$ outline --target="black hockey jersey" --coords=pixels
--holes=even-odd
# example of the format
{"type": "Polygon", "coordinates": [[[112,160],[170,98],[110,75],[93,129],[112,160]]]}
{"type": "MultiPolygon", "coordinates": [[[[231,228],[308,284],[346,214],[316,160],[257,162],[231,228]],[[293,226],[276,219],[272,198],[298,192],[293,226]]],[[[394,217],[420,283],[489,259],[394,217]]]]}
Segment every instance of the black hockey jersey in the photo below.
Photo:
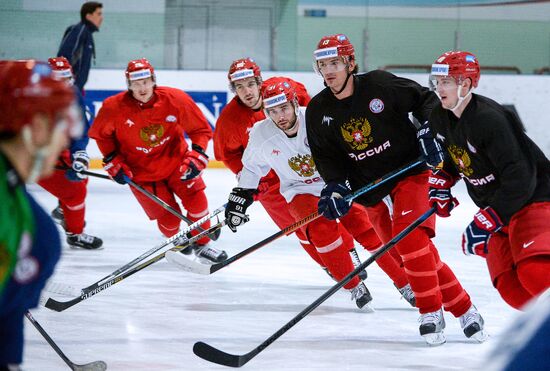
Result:
{"type": "MultiPolygon", "coordinates": [[[[306,111],[306,117],[309,145],[319,172],[326,182],[348,180],[353,190],[360,188],[377,179],[420,158],[421,154],[416,136],[416,128],[408,117],[411,112],[419,122],[425,122],[428,118],[432,108],[438,101],[434,93],[411,80],[398,77],[386,71],[374,71],[354,76],[354,95],[339,101],[327,87],[311,100],[306,111]]],[[[356,199],[360,203],[367,206],[375,204],[390,192],[398,181],[409,175],[425,170],[426,166],[422,165],[397,178],[356,199]]]]}
{"type": "Polygon", "coordinates": [[[506,225],[514,214],[526,205],[538,201],[550,201],[550,162],[535,143],[523,132],[521,122],[515,114],[487,97],[472,94],[472,98],[459,119],[450,111],[443,108],[440,104],[435,107],[430,117],[430,124],[433,134],[446,150],[450,158],[446,160],[444,169],[455,176],[461,175],[465,180],[469,195],[479,208],[492,207],[506,225]]]}

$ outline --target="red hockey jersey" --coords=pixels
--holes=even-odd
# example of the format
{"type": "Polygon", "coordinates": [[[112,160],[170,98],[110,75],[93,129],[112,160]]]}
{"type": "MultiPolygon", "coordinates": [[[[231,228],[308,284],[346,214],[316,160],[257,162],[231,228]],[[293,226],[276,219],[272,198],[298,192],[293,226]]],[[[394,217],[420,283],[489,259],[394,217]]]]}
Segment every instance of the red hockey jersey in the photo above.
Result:
{"type": "Polygon", "coordinates": [[[167,87],[156,87],[154,94],[150,101],[146,103],[142,103],[134,99],[129,92],[122,92],[105,100],[89,131],[89,137],[95,139],[101,152],[105,156],[115,151],[131,169],[134,176],[134,181],[158,181],[164,179],[179,168],[182,163],[184,155],[188,149],[188,145],[184,137],[184,131],[193,143],[206,150],[209,141],[213,135],[211,127],[198,107],[189,95],[178,89],[167,87]]]}

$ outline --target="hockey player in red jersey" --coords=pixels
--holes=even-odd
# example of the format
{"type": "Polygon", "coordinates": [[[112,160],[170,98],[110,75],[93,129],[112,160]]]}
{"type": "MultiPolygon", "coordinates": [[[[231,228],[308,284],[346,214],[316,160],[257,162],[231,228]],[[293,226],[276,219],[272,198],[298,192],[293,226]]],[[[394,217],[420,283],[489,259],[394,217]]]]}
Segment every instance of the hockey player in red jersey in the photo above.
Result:
{"type": "MultiPolygon", "coordinates": [[[[462,249],[466,255],[479,255],[485,257],[492,282],[506,302],[513,307],[518,309],[550,286],[550,182],[550,162],[539,148],[525,133],[517,115],[490,99],[471,92],[477,87],[480,76],[480,67],[477,58],[471,52],[451,51],[439,56],[432,66],[431,84],[441,101],[432,111],[429,122],[432,133],[446,151],[447,158],[442,169],[435,170],[430,179],[429,198],[440,216],[448,216],[456,203],[449,190],[462,176],[471,198],[480,209],[475,215],[463,234],[462,249]]],[[[428,159],[432,153],[425,152],[428,159]]]]}
{"type": "MultiPolygon", "coordinates": [[[[100,238],[84,233],[85,221],[85,200],[87,192],[87,176],[81,173],[89,168],[89,158],[86,149],[89,140],[88,135],[89,124],[85,114],[85,106],[80,91],[75,89],[85,126],[82,137],[71,141],[70,147],[62,152],[57,164],[57,168],[52,175],[39,180],[38,184],[59,199],[59,206],[52,211],[52,218],[63,227],[66,233],[66,241],[70,246],[88,249],[96,249],[101,247],[103,242],[100,238]]],[[[54,76],[72,86],[74,81],[71,65],[65,57],[56,57],[48,60],[53,72],[54,76]]]]}
{"type": "MultiPolygon", "coordinates": [[[[262,107],[261,89],[277,78],[270,78],[263,82],[260,68],[252,58],[244,58],[233,61],[229,69],[228,76],[230,87],[236,95],[223,109],[217,121],[214,136],[214,152],[217,160],[222,161],[238,177],[242,169],[242,156],[248,143],[249,133],[255,123],[266,118],[262,107]]],[[[279,192],[279,180],[275,172],[271,171],[261,179],[255,199],[260,202],[271,218],[280,229],[285,228],[294,223],[294,219],[287,209],[285,200],[279,192]]],[[[314,247],[308,240],[301,230],[297,230],[296,235],[305,250],[323,269],[327,270],[323,263],[319,258],[314,247]]],[[[298,97],[299,106],[306,106],[310,98],[303,84],[288,78],[283,78],[294,87],[298,97]]],[[[359,263],[357,254],[353,248],[353,255],[355,265],[359,263]]],[[[361,277],[366,278],[366,271],[361,277]]]]}
{"type": "MultiPolygon", "coordinates": [[[[306,123],[303,110],[299,107],[295,90],[285,79],[274,79],[262,89],[263,106],[268,118],[255,124],[250,134],[250,139],[242,159],[243,167],[238,186],[231,192],[226,212],[229,227],[233,229],[247,221],[246,209],[253,201],[253,196],[262,177],[270,171],[274,171],[280,180],[280,192],[287,202],[285,206],[296,221],[304,218],[316,211],[319,196],[324,184],[312,160],[306,136],[306,123]],[[273,155],[273,150],[277,150],[277,155],[273,155]]],[[[370,222],[364,208],[356,203],[347,215],[340,219],[340,223],[320,216],[300,229],[315,248],[319,258],[328,269],[335,279],[340,280],[355,268],[348,253],[353,244],[353,237],[369,251],[375,252],[382,244],[370,222]]],[[[390,275],[399,288],[408,284],[404,271],[390,255],[384,255],[378,261],[379,265],[390,275]]],[[[365,285],[356,277],[343,287],[352,291],[352,296],[359,308],[364,308],[372,299],[365,285]]],[[[411,302],[415,299],[409,296],[411,302]]]]}
{"type": "MultiPolygon", "coordinates": [[[[327,184],[322,191],[318,211],[332,220],[346,215],[352,205],[343,199],[352,191],[416,160],[421,155],[415,129],[409,117],[410,112],[421,122],[425,122],[437,98],[433,93],[414,82],[380,70],[358,75],[353,45],[345,35],[337,34],[324,37],[320,40],[314,53],[315,69],[323,78],[327,87],[311,100],[306,112],[307,134],[312,154],[320,174],[327,184]]],[[[483,320],[451,269],[439,257],[438,251],[430,239],[435,236],[435,217],[431,217],[394,247],[401,257],[421,315],[420,333],[429,345],[439,345],[445,342],[443,308],[459,318],[465,335],[481,341],[485,338],[483,331],[483,320]]],[[[386,242],[428,210],[429,206],[427,196],[429,171],[424,165],[407,172],[397,179],[359,197],[355,201],[367,207],[369,217],[381,239],[386,242]],[[390,203],[383,202],[389,195],[390,203]]]]}
{"type": "MultiPolygon", "coordinates": [[[[128,90],[106,99],[89,132],[90,137],[95,139],[100,150],[104,156],[104,168],[115,181],[121,184],[126,184],[128,178],[155,195],[179,212],[180,208],[175,196],[179,198],[187,213],[187,218],[195,222],[209,213],[207,199],[204,191],[206,187],[201,175],[208,163],[208,157],[205,152],[209,141],[212,137],[212,130],[205,117],[189,95],[179,89],[156,86],[155,71],[146,58],[129,61],[126,71],[128,90]],[[183,135],[188,134],[192,144],[190,149],[183,135]]],[[[132,187],[132,191],[149,218],[157,221],[158,228],[165,236],[169,237],[178,233],[181,220],[132,187]]],[[[196,255],[212,262],[219,262],[227,259],[227,254],[207,245],[211,238],[203,237],[192,247],[196,255]]],[[[209,221],[202,224],[203,229],[211,226],[209,221]]],[[[190,248],[183,250],[189,252],[190,248]]]]}

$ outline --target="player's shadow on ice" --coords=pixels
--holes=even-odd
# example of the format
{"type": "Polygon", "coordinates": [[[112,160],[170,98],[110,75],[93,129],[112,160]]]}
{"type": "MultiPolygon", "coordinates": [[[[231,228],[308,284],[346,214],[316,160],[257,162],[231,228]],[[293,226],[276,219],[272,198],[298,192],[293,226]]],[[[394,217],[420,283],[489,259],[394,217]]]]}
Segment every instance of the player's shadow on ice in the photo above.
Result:
{"type": "MultiPolygon", "coordinates": [[[[308,304],[278,304],[274,303],[256,304],[255,303],[251,304],[244,303],[240,304],[223,304],[217,303],[214,305],[210,303],[195,303],[193,304],[188,304],[183,306],[184,310],[206,312],[233,312],[248,311],[266,313],[272,312],[285,313],[298,313],[304,309],[308,304]]],[[[354,303],[350,302],[349,307],[341,306],[322,305],[314,310],[310,315],[312,316],[327,315],[345,313],[356,313],[369,315],[356,308],[354,303]]],[[[375,308],[375,312],[398,311],[414,311],[414,308],[375,308]]]]}

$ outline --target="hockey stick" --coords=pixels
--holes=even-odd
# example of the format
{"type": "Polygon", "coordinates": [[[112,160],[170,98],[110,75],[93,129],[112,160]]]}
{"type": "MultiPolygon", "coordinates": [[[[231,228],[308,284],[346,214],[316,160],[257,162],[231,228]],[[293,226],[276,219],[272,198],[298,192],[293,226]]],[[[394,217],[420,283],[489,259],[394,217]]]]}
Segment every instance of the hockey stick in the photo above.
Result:
{"type": "MultiPolygon", "coordinates": [[[[165,251],[160,254],[155,256],[148,260],[125,271],[118,276],[114,277],[103,283],[98,285],[92,290],[87,292],[83,292],[77,297],[65,302],[58,301],[50,297],[45,303],[46,308],[59,312],[63,311],[73,306],[78,303],[91,297],[117,283],[153,264],[163,259],[166,253],[165,251]]],[[[225,224],[225,219],[224,219],[208,229],[201,232],[187,240],[184,245],[178,246],[171,249],[171,251],[180,251],[186,248],[194,242],[209,234],[214,232],[218,229],[222,228],[225,224]]],[[[174,242],[174,236],[166,241],[174,242]]]]}
{"type": "MultiPolygon", "coordinates": [[[[175,254],[168,252],[166,256],[168,261],[176,265],[185,271],[199,274],[208,275],[213,273],[227,266],[249,254],[259,249],[277,239],[283,236],[288,235],[297,229],[322,216],[317,211],[308,216],[281,230],[259,242],[222,262],[211,265],[204,265],[181,256],[181,254],[175,254]]],[[[369,191],[374,189],[382,184],[387,182],[417,166],[425,162],[422,158],[417,160],[399,169],[395,170],[359,189],[345,198],[347,201],[352,200],[369,191]]]]}
{"type": "Polygon", "coordinates": [[[96,361],[81,365],[73,363],[63,352],[57,345],[44,329],[34,318],[29,311],[26,311],[25,315],[27,318],[44,338],[61,358],[72,370],[81,371],[103,371],[107,369],[107,364],[103,361],[96,361]]]}
{"type": "Polygon", "coordinates": [[[257,355],[304,318],[346,284],[361,271],[365,269],[378,258],[385,253],[435,213],[435,209],[431,208],[394,237],[365,261],[327,291],[262,343],[251,351],[243,355],[235,355],[224,352],[203,342],[198,342],[194,344],[193,351],[197,356],[208,361],[222,365],[232,367],[241,367],[257,355]]]}
{"type": "MultiPolygon", "coordinates": [[[[145,189],[134,182],[128,177],[124,176],[125,181],[131,186],[175,216],[189,224],[194,223],[190,219],[186,217],[168,204],[155,195],[145,189]]],[[[99,178],[103,179],[112,180],[112,178],[106,175],[93,172],[85,170],[80,172],[85,175],[99,178]]],[[[70,168],[66,167],[56,166],[56,169],[61,170],[67,170],[70,168]]],[[[217,240],[218,236],[209,236],[213,241],[217,240]]],[[[203,230],[199,227],[199,231],[203,230]]]]}
{"type": "Polygon", "coordinates": [[[75,294],[74,291],[76,289],[72,287],[59,282],[50,282],[46,285],[45,290],[51,292],[63,295],[70,295],[72,296],[85,294],[96,289],[99,286],[107,280],[115,277],[151,255],[179,239],[179,238],[184,237],[190,232],[219,214],[224,211],[227,204],[226,203],[211,213],[192,224],[188,226],[183,230],[179,232],[175,235],[169,238],[159,245],[145,252],[128,263],[92,284],[86,287],[81,289],[79,293],[75,294]]]}

